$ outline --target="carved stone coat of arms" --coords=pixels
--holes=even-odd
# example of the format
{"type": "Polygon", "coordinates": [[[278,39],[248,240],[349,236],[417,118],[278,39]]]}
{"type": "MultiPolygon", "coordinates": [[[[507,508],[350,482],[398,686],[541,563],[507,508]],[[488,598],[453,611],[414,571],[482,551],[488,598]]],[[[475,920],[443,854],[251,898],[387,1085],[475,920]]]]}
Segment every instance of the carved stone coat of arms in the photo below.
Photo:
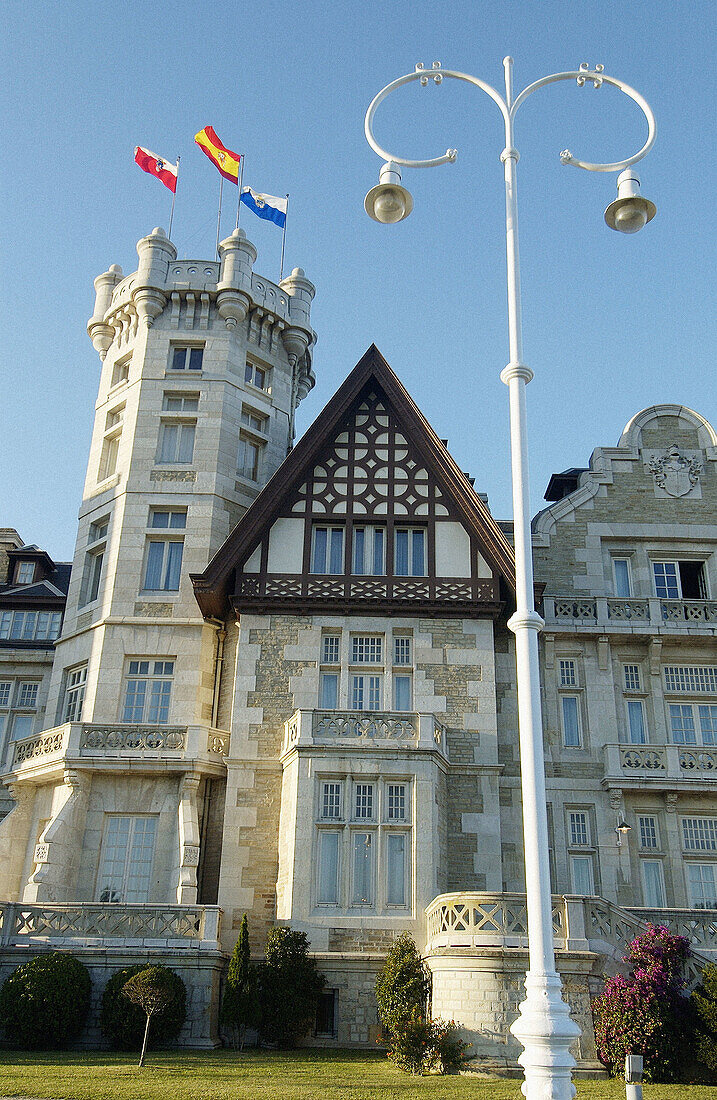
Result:
{"type": "Polygon", "coordinates": [[[662,455],[653,455],[648,464],[648,468],[654,477],[655,484],[671,496],[680,497],[688,494],[698,482],[702,471],[702,463],[698,458],[688,456],[681,451],[678,446],[673,444],[668,447],[662,455]]]}

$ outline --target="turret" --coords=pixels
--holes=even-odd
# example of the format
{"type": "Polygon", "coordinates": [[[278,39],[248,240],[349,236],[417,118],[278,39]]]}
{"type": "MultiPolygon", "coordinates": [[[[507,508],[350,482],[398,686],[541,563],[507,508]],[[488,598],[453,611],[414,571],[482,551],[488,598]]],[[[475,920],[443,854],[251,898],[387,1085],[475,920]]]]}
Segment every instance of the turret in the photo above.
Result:
{"type": "Polygon", "coordinates": [[[122,268],[114,263],[107,271],[95,278],[94,283],[96,294],[95,307],[92,315],[87,324],[87,332],[103,362],[114,337],[114,327],[104,320],[111,303],[113,290],[123,277],[122,268]]]}
{"type": "Polygon", "coordinates": [[[217,308],[228,329],[234,328],[244,320],[252,302],[252,268],[257,256],[257,251],[242,229],[236,228],[230,236],[219,244],[219,252],[221,260],[220,271],[220,279],[217,285],[217,308]]]}
{"type": "Polygon", "coordinates": [[[155,319],[163,311],[168,299],[166,291],[169,265],[177,256],[177,249],[168,238],[161,227],[156,227],[150,235],[141,239],[137,245],[139,264],[132,292],[132,299],[139,317],[150,328],[155,319]]]}

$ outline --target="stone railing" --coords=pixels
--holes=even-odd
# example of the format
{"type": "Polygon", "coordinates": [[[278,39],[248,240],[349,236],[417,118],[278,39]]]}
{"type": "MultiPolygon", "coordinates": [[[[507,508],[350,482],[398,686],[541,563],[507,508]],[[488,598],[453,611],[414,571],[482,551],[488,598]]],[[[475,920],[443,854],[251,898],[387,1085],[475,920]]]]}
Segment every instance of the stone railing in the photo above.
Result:
{"type": "Polygon", "coordinates": [[[144,762],[161,761],[180,763],[199,758],[218,764],[229,753],[230,736],[228,732],[204,726],[175,726],[163,725],[68,723],[14,743],[8,763],[10,768],[21,773],[42,771],[50,767],[55,770],[68,766],[82,766],[82,761],[92,758],[93,762],[138,759],[144,762]]]}
{"type": "Polygon", "coordinates": [[[84,903],[50,905],[15,903],[0,903],[0,946],[18,946],[46,942],[78,945],[82,941],[90,941],[96,946],[99,939],[102,945],[140,947],[148,940],[145,946],[220,949],[220,922],[222,910],[217,906],[195,906],[144,904],[84,903]]]}
{"type": "Polygon", "coordinates": [[[608,630],[631,630],[642,627],[659,628],[663,631],[672,627],[700,627],[713,628],[707,632],[717,632],[717,600],[671,600],[652,597],[585,597],[570,595],[566,596],[544,596],[542,613],[548,626],[567,625],[604,628],[608,630]]]}
{"type": "MultiPolygon", "coordinates": [[[[706,961],[717,961],[717,911],[623,909],[599,897],[565,895],[552,897],[552,918],[555,950],[587,950],[606,955],[619,963],[626,951],[628,943],[646,929],[648,923],[663,924],[690,939],[693,953],[686,973],[691,984],[696,982],[706,961]]],[[[526,896],[519,894],[466,892],[440,895],[427,908],[427,952],[443,949],[517,948],[528,950],[526,896]]]]}
{"type": "Polygon", "coordinates": [[[447,758],[447,730],[434,715],[401,712],[373,711],[297,710],[284,725],[284,753],[298,747],[346,742],[353,748],[361,746],[383,748],[395,747],[437,750],[447,758]]]}
{"type": "Polygon", "coordinates": [[[697,746],[665,745],[660,746],[621,744],[612,744],[604,746],[606,779],[625,778],[634,779],[638,784],[647,779],[670,781],[699,780],[707,781],[717,777],[717,748],[705,748],[697,746]]]}

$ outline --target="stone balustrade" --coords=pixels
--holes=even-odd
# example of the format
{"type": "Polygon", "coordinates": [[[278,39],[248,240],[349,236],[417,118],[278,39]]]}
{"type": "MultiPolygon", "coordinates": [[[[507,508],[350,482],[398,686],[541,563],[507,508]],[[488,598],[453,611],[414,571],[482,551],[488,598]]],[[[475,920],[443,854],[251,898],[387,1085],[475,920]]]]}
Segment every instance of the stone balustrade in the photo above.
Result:
{"type": "Polygon", "coordinates": [[[634,780],[637,785],[642,785],[647,780],[678,782],[689,780],[708,781],[717,778],[717,747],[686,746],[680,745],[650,745],[614,744],[604,746],[605,770],[605,780],[634,780]]]}
{"type": "Polygon", "coordinates": [[[548,627],[568,626],[576,628],[596,627],[606,631],[635,631],[658,628],[662,631],[683,627],[687,630],[704,627],[706,633],[717,633],[717,600],[671,600],[652,597],[641,598],[631,597],[600,597],[567,595],[563,596],[544,596],[543,601],[543,615],[548,627]]]}
{"type": "Polygon", "coordinates": [[[284,725],[284,752],[308,746],[345,743],[352,748],[359,747],[356,742],[367,747],[430,749],[437,751],[447,759],[448,755],[446,729],[433,714],[421,714],[404,712],[317,710],[297,710],[284,725]]]}
{"type": "Polygon", "coordinates": [[[0,946],[21,946],[49,943],[54,947],[62,945],[125,946],[135,948],[176,948],[220,950],[220,926],[222,910],[218,906],[94,903],[56,904],[54,905],[17,903],[0,903],[0,946]]]}
{"type": "Polygon", "coordinates": [[[230,736],[228,732],[204,726],[176,726],[162,725],[67,723],[14,743],[9,765],[13,772],[21,774],[44,769],[50,766],[82,766],[84,762],[92,761],[93,767],[114,760],[152,760],[181,763],[202,758],[219,765],[229,752],[230,736]]]}

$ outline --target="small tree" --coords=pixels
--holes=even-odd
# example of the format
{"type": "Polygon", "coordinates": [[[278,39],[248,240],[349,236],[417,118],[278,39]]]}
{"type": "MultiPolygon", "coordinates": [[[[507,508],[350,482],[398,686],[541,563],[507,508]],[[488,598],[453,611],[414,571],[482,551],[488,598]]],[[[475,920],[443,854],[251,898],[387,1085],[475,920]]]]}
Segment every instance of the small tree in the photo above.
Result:
{"type": "Polygon", "coordinates": [[[123,994],[132,1004],[136,1005],[145,1013],[146,1017],[139,1067],[143,1067],[151,1019],[158,1014],[173,1009],[185,1013],[185,989],[184,984],[173,971],[160,965],[147,967],[134,975],[124,985],[123,994]]]}
{"type": "MultiPolygon", "coordinates": [[[[103,993],[100,1016],[100,1025],[104,1036],[115,1049],[134,1050],[141,1044],[146,1021],[144,1012],[124,996],[124,986],[131,977],[147,968],[147,962],[117,970],[108,980],[103,993]]],[[[148,1040],[153,1043],[171,1041],[179,1035],[186,1016],[186,993],[181,977],[174,975],[179,989],[185,991],[163,1012],[157,1013],[152,1017],[148,1040]]]]}
{"type": "Polygon", "coordinates": [[[65,1047],[80,1036],[90,1005],[91,983],[88,970],[80,961],[67,953],[51,952],[31,959],[16,969],[5,981],[0,992],[0,1021],[5,1027],[8,1039],[15,1045],[31,1049],[51,1049],[65,1047]]]}
{"type": "Polygon", "coordinates": [[[375,989],[379,1017],[385,1037],[388,1041],[416,1020],[422,1020],[426,1017],[429,986],[423,964],[415,944],[409,933],[403,933],[395,941],[388,954],[384,965],[377,978],[375,989]]]}
{"type": "Polygon", "coordinates": [[[270,930],[267,942],[265,960],[259,971],[262,1037],[283,1047],[292,1047],[309,1031],[315,1020],[318,999],[325,983],[324,977],[318,973],[315,962],[308,954],[309,944],[305,933],[283,927],[270,930]]]}
{"type": "Polygon", "coordinates": [[[690,952],[688,939],[669,932],[665,927],[648,925],[648,930],[629,944],[628,954],[622,958],[631,967],[629,976],[618,975],[606,981],[604,991],[593,1003],[594,1026],[598,1055],[613,1077],[622,1073],[625,1056],[630,1053],[643,1055],[646,1081],[667,1082],[679,1079],[689,1047],[690,1025],[689,1003],[683,995],[684,986],[683,969],[690,952]]]}
{"type": "Polygon", "coordinates": [[[220,1010],[220,1021],[223,1025],[232,1029],[234,1047],[243,1048],[247,1028],[259,1026],[259,1003],[256,973],[251,964],[247,915],[244,913],[239,934],[230,962],[220,1010]]]}
{"type": "Polygon", "coordinates": [[[717,1080],[717,964],[709,963],[704,968],[700,985],[692,992],[691,1001],[695,1013],[697,1058],[707,1067],[711,1083],[717,1080]]]}

